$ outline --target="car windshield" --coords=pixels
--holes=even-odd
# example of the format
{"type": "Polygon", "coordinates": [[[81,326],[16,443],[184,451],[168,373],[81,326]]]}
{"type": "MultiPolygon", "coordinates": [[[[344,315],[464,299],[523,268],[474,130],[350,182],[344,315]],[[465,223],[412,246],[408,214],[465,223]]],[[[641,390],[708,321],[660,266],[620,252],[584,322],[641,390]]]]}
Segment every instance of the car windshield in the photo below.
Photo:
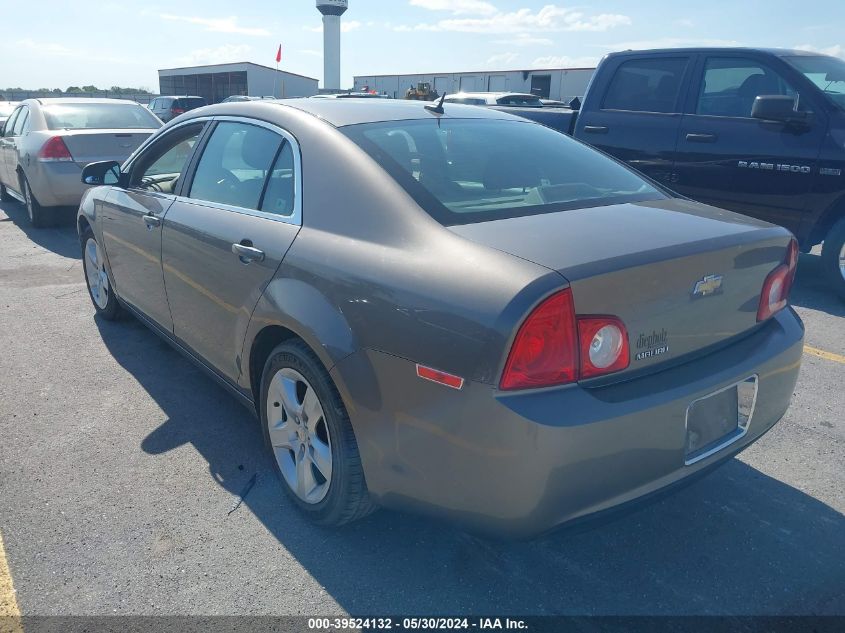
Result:
{"type": "Polygon", "coordinates": [[[444,225],[462,224],[581,208],[637,201],[663,199],[668,196],[626,167],[567,136],[541,125],[526,121],[462,119],[432,119],[426,120],[407,120],[353,125],[340,129],[379,163],[427,212],[444,225]]]}
{"type": "Polygon", "coordinates": [[[798,56],[786,57],[785,60],[821,89],[821,90],[829,100],[840,108],[845,109],[845,61],[833,57],[821,56],[798,56]]]}
{"type": "Polygon", "coordinates": [[[43,112],[49,129],[53,130],[66,129],[157,129],[163,125],[150,111],[139,104],[71,103],[44,105],[43,112]]]}

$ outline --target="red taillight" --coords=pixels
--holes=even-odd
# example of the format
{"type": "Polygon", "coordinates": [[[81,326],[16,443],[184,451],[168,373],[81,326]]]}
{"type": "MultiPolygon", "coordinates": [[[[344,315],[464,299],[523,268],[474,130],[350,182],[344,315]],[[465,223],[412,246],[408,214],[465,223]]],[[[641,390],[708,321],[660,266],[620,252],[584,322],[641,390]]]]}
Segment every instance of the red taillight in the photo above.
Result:
{"type": "Polygon", "coordinates": [[[73,158],[68,149],[62,137],[58,136],[54,136],[49,139],[42,147],[38,155],[38,160],[45,162],[60,162],[73,161],[73,158]]]}
{"type": "Polygon", "coordinates": [[[796,239],[791,239],[785,261],[769,274],[764,283],[758,308],[757,321],[761,322],[769,318],[787,306],[790,292],[793,284],[797,268],[799,248],[796,239]]]}
{"type": "Polygon", "coordinates": [[[622,370],[628,367],[630,359],[628,338],[627,331],[622,321],[615,317],[603,316],[578,317],[578,328],[580,343],[580,378],[588,378],[611,373],[622,370]]]}
{"type": "Polygon", "coordinates": [[[171,108],[171,113],[174,115],[179,115],[185,112],[185,110],[181,108],[172,107],[174,108],[171,108]]]}
{"type": "Polygon", "coordinates": [[[500,382],[500,389],[509,390],[543,387],[573,382],[577,379],[578,356],[577,329],[571,289],[566,289],[551,296],[538,305],[525,320],[516,335],[500,382]]]}

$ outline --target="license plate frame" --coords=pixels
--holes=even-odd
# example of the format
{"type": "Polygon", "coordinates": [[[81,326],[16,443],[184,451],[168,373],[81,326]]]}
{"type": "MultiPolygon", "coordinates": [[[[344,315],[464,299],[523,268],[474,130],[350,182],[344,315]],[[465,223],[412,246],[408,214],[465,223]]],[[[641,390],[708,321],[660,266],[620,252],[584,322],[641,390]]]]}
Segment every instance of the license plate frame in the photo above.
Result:
{"type": "Polygon", "coordinates": [[[743,437],[747,434],[756,404],[759,381],[758,375],[753,375],[743,380],[736,382],[696,399],[688,405],[685,416],[685,436],[684,453],[685,465],[689,466],[723,450],[743,437]],[[732,425],[734,406],[736,424],[732,425]],[[719,433],[720,428],[726,432],[719,433]]]}

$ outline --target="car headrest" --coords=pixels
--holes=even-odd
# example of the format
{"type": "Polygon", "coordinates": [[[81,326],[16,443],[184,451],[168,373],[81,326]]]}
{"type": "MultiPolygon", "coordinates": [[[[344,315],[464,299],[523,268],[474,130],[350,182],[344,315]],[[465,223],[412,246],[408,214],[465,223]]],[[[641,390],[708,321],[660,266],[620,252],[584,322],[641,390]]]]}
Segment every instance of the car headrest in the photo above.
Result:
{"type": "Polygon", "coordinates": [[[266,170],[270,168],[278,148],[278,143],[267,143],[268,135],[267,131],[261,128],[248,128],[244,136],[241,149],[242,159],[246,164],[255,169],[266,170]]]}
{"type": "Polygon", "coordinates": [[[540,172],[536,164],[529,160],[512,162],[505,162],[494,158],[488,162],[483,177],[483,186],[489,190],[499,190],[515,188],[531,188],[539,186],[541,182],[540,172]]]}

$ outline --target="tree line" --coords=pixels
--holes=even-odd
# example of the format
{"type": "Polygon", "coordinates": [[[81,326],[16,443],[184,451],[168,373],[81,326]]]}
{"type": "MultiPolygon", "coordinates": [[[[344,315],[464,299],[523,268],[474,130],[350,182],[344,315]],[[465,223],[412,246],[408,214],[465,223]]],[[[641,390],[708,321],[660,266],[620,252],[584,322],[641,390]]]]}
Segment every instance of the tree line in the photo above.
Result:
{"type": "Polygon", "coordinates": [[[152,94],[148,89],[142,88],[113,86],[107,89],[102,89],[92,85],[84,86],[70,86],[66,89],[54,88],[24,89],[19,87],[0,89],[0,93],[5,92],[36,92],[43,93],[64,94],[68,93],[72,94],[76,93],[81,94],[85,93],[104,94],[152,94]]]}

